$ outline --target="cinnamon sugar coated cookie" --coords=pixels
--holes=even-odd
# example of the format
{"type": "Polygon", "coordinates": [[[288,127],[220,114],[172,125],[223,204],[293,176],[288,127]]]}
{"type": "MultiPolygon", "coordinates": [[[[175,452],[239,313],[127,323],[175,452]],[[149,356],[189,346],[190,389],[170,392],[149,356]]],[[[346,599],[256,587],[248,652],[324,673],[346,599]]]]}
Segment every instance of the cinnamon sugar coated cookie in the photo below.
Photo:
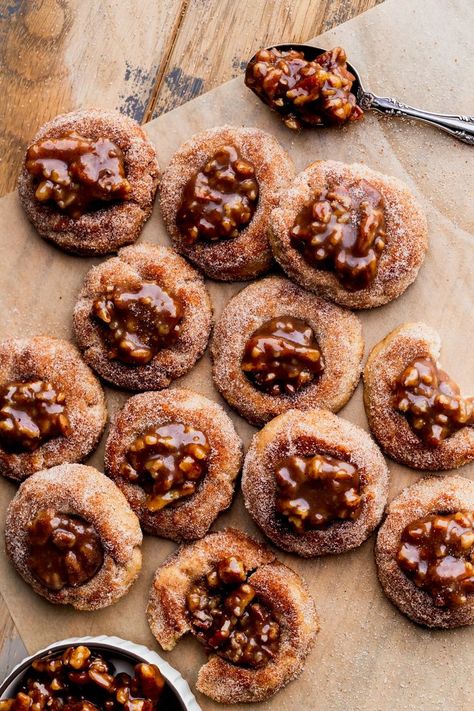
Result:
{"type": "Polygon", "coordinates": [[[184,634],[191,633],[203,644],[210,658],[199,670],[196,686],[200,692],[221,703],[263,702],[300,675],[319,629],[319,623],[313,600],[302,578],[289,568],[277,561],[271,551],[244,533],[234,528],[207,535],[200,541],[182,547],[168,558],[156,571],[149,599],[147,614],[152,632],[163,649],[170,651],[184,634]],[[230,615],[228,605],[223,607],[225,599],[234,606],[235,615],[230,615]],[[222,624],[226,634],[219,633],[222,624]]]}
{"type": "Polygon", "coordinates": [[[192,391],[177,388],[160,392],[151,392],[133,396],[116,415],[111,426],[105,452],[105,471],[123,492],[147,532],[174,540],[190,540],[203,537],[219,513],[231,505],[236,478],[242,464],[242,444],[230,419],[220,405],[192,391]]]}
{"type": "Polygon", "coordinates": [[[134,120],[117,112],[95,108],[74,111],[54,118],[39,130],[28,150],[18,182],[19,197],[29,219],[42,237],[68,252],[83,255],[101,255],[117,251],[121,246],[135,242],[151,213],[159,178],[159,169],[155,150],[142,128],[134,120]]]}
{"type": "Polygon", "coordinates": [[[77,341],[86,361],[102,378],[119,387],[130,390],[152,390],[167,387],[172,381],[188,372],[205,351],[212,323],[212,305],[202,278],[185,260],[168,247],[143,243],[121,249],[118,255],[91,269],[87,274],[74,311],[74,328],[77,341]]]}
{"type": "Polygon", "coordinates": [[[474,460],[474,400],[463,395],[456,384],[438,364],[441,348],[440,336],[433,328],[423,323],[405,323],[390,333],[372,349],[366,364],[364,374],[364,401],[369,425],[373,434],[386,453],[393,459],[414,469],[442,471],[456,468],[474,460]]]}
{"type": "Polygon", "coordinates": [[[311,410],[303,411],[291,410],[273,419],[254,435],[245,459],[242,482],[245,504],[251,516],[274,544],[287,551],[306,557],[340,553],[359,546],[373,531],[380,521],[387,500],[389,473],[381,452],[365,431],[349,422],[325,410],[311,410]]]}
{"type": "Polygon", "coordinates": [[[5,539],[7,554],[18,572],[36,593],[57,604],[69,604],[79,610],[95,610],[113,604],[126,593],[140,572],[142,536],[138,520],[123,495],[109,479],[92,467],[76,464],[64,464],[35,474],[22,484],[9,506],[5,526],[5,539]]]}
{"type": "Polygon", "coordinates": [[[389,505],[386,519],[378,533],[375,553],[379,579],[385,594],[396,607],[416,623],[435,628],[452,628],[474,624],[474,578],[473,571],[474,549],[474,482],[459,476],[425,478],[407,488],[389,505]]]}
{"type": "Polygon", "coordinates": [[[292,408],[304,409],[320,407],[336,412],[348,401],[360,378],[363,343],[361,324],[354,314],[302,289],[286,279],[279,277],[269,277],[246,287],[228,302],[215,328],[211,345],[211,356],[213,363],[213,376],[216,386],[228,403],[252,424],[261,424],[292,408]]]}
{"type": "Polygon", "coordinates": [[[426,216],[411,191],[398,179],[384,175],[361,164],[346,164],[335,161],[317,161],[298,174],[290,186],[281,191],[278,206],[272,211],[270,241],[274,256],[289,277],[300,285],[343,306],[358,309],[380,306],[400,296],[415,279],[423,262],[428,244],[426,216]]]}
{"type": "Polygon", "coordinates": [[[190,260],[210,278],[228,281],[252,279],[268,270],[273,262],[268,240],[271,212],[277,203],[277,193],[294,177],[294,166],[290,158],[273,136],[255,128],[224,126],[207,130],[194,136],[183,144],[175,154],[163,174],[160,201],[164,222],[175,248],[190,260]]]}
{"type": "Polygon", "coordinates": [[[20,482],[38,470],[70,462],[79,462],[86,458],[97,446],[106,422],[107,412],[103,390],[75,347],[67,341],[47,336],[39,336],[30,338],[11,338],[0,341],[0,474],[20,482]]]}

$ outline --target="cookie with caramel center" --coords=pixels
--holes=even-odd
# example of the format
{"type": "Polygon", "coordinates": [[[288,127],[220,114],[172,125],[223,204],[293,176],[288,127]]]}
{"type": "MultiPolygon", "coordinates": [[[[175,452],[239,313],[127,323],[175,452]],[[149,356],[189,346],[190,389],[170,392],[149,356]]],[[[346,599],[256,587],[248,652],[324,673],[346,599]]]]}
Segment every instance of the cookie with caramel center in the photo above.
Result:
{"type": "Polygon", "coordinates": [[[306,557],[341,553],[361,545],[379,523],[387,500],[389,473],[381,452],[366,431],[324,409],[311,409],[303,411],[293,409],[273,419],[254,435],[245,459],[242,480],[242,489],[247,510],[269,539],[284,550],[306,557]]]}
{"type": "Polygon", "coordinates": [[[291,184],[280,192],[279,203],[272,213],[271,221],[270,242],[274,256],[289,277],[301,286],[343,306],[354,309],[372,308],[386,303],[400,296],[415,279],[422,264],[427,250],[428,242],[426,217],[418,201],[409,188],[396,178],[384,175],[362,164],[347,164],[335,161],[316,161],[296,176],[291,184]]]}
{"type": "Polygon", "coordinates": [[[205,131],[194,136],[184,143],[173,156],[162,176],[160,202],[164,222],[176,250],[185,256],[208,277],[225,281],[248,280],[268,271],[273,261],[268,240],[271,212],[277,203],[279,190],[288,184],[295,172],[291,159],[273,136],[259,129],[245,127],[223,126],[205,131]]]}
{"type": "Polygon", "coordinates": [[[248,286],[231,299],[225,307],[214,331],[211,346],[214,383],[229,404],[252,424],[262,424],[276,416],[293,408],[304,409],[320,407],[336,412],[348,401],[360,378],[363,343],[361,324],[354,314],[302,289],[286,279],[279,277],[269,277],[248,286]]]}
{"type": "Polygon", "coordinates": [[[186,261],[171,249],[163,246],[142,243],[121,249],[118,255],[91,269],[86,276],[74,310],[74,328],[77,341],[87,363],[103,378],[114,385],[130,390],[157,390],[168,386],[172,381],[188,372],[205,350],[211,329],[212,309],[210,299],[202,278],[186,261]]]}
{"type": "Polygon", "coordinates": [[[414,469],[440,471],[458,468],[474,459],[474,400],[461,391],[455,380],[440,367],[439,360],[441,349],[441,339],[435,329],[423,323],[407,323],[401,325],[375,345],[368,358],[364,373],[364,403],[371,431],[383,449],[391,458],[414,469]]]}
{"type": "Polygon", "coordinates": [[[82,255],[100,255],[114,252],[124,245],[135,242],[151,213],[159,178],[159,169],[155,149],[138,123],[118,112],[95,108],[74,111],[58,116],[40,128],[28,149],[18,183],[19,197],[27,216],[41,236],[67,252],[82,255]]]}
{"type": "Polygon", "coordinates": [[[107,413],[104,394],[100,384],[75,347],[66,340],[43,336],[28,338],[10,338],[0,342],[0,472],[3,476],[19,481],[42,469],[69,462],[79,462],[85,459],[97,446],[106,423],[107,413]]]}

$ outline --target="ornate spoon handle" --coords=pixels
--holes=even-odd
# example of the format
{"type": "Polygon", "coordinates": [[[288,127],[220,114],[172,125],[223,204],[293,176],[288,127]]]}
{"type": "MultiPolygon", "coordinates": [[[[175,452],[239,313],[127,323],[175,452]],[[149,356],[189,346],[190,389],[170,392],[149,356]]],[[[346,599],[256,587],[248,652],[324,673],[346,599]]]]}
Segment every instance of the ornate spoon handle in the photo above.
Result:
{"type": "Polygon", "coordinates": [[[393,98],[376,96],[372,93],[363,91],[359,93],[358,100],[359,105],[364,109],[373,109],[385,115],[412,118],[434,125],[467,144],[474,145],[474,116],[469,116],[445,114],[433,113],[409,106],[393,98]]]}

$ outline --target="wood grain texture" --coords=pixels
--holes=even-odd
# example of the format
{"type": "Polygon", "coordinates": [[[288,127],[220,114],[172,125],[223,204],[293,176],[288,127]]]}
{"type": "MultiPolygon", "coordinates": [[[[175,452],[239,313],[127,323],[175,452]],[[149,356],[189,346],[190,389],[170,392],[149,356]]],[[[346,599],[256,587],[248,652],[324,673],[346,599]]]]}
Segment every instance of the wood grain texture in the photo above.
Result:
{"type": "MultiPolygon", "coordinates": [[[[302,41],[343,22],[378,4],[381,0],[241,0],[168,0],[164,2],[153,0],[100,0],[0,0],[0,196],[13,189],[27,142],[41,124],[61,112],[88,105],[114,107],[142,122],[180,105],[243,71],[246,59],[259,47],[278,41],[302,41]]],[[[27,652],[2,597],[0,595],[0,680],[27,652]]]]}
{"type": "Polygon", "coordinates": [[[0,113],[0,196],[13,189],[26,144],[40,125],[59,113],[79,107],[95,105],[115,108],[143,122],[175,107],[240,73],[250,55],[259,47],[280,40],[303,41],[378,4],[381,0],[256,0],[171,0],[165,2],[119,0],[0,0],[0,94],[4,111],[0,113]]]}
{"type": "Polygon", "coordinates": [[[150,104],[146,118],[153,118],[240,74],[244,69],[249,58],[260,48],[278,42],[303,42],[375,6],[382,0],[300,0],[296,2],[289,0],[208,0],[196,3],[191,0],[186,7],[180,29],[168,60],[166,70],[155,88],[155,101],[150,104]]]}
{"type": "Polygon", "coordinates": [[[3,157],[0,167],[0,195],[13,189],[26,144],[42,123],[62,112],[84,106],[114,107],[142,122],[157,77],[162,75],[179,23],[182,0],[135,2],[126,0],[0,0],[0,94],[5,111],[0,117],[0,153],[3,157]]]}

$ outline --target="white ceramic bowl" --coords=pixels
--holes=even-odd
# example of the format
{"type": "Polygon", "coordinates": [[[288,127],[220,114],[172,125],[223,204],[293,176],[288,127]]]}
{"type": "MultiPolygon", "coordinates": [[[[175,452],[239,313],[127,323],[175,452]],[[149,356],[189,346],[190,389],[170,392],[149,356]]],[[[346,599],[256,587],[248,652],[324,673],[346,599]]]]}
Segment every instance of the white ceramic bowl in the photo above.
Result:
{"type": "Polygon", "coordinates": [[[71,646],[84,645],[104,653],[104,656],[114,664],[118,672],[124,671],[130,673],[135,665],[141,662],[151,663],[156,665],[165,678],[169,688],[177,700],[183,711],[202,711],[190,689],[188,684],[178,671],[156,653],[148,648],[117,637],[106,636],[65,639],[55,643],[25,659],[14,668],[0,686],[0,699],[13,698],[23,678],[27,673],[33,660],[55,651],[60,652],[71,646]]]}

